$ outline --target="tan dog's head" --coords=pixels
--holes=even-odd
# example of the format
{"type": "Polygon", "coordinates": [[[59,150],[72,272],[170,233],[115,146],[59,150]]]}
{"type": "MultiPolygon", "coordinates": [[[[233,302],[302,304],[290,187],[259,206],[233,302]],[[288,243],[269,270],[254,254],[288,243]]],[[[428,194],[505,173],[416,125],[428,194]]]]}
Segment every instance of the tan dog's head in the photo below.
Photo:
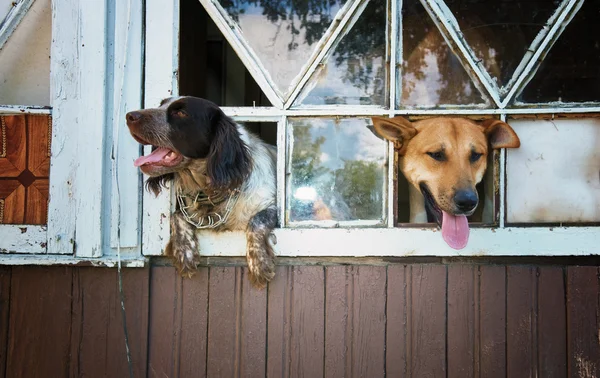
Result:
{"type": "Polygon", "coordinates": [[[459,249],[466,247],[469,233],[467,217],[475,211],[479,201],[475,186],[482,180],[486,169],[489,149],[516,148],[520,146],[519,138],[511,127],[502,121],[491,119],[479,123],[463,118],[433,118],[412,122],[402,117],[389,118],[373,117],[375,131],[381,136],[393,142],[400,155],[400,168],[410,184],[419,189],[425,198],[425,205],[441,227],[444,239],[452,248],[459,249]]]}

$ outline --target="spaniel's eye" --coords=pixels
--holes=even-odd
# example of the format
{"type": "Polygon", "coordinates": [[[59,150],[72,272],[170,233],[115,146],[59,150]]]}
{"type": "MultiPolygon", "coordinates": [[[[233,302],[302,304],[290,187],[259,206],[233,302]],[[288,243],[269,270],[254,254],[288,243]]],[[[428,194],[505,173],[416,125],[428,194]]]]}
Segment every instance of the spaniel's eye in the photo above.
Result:
{"type": "Polygon", "coordinates": [[[178,109],[172,113],[173,116],[183,118],[183,117],[187,117],[188,114],[182,109],[178,109]]]}
{"type": "Polygon", "coordinates": [[[473,163],[477,162],[481,157],[484,154],[478,153],[477,153],[473,151],[471,154],[470,158],[470,162],[473,163]]]}
{"type": "Polygon", "coordinates": [[[428,155],[435,160],[441,162],[446,160],[446,158],[445,154],[443,150],[439,151],[433,152],[427,152],[427,156],[428,155]]]}

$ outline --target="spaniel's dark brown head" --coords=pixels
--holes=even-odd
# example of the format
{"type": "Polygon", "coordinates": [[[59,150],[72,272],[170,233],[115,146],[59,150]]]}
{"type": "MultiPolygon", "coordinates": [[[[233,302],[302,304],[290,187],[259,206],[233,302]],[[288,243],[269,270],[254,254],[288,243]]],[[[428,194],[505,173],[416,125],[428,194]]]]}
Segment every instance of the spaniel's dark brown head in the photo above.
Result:
{"type": "Polygon", "coordinates": [[[134,164],[150,177],[149,185],[155,192],[160,190],[160,183],[172,178],[174,174],[189,167],[193,159],[205,159],[207,172],[212,189],[225,189],[239,187],[249,174],[251,163],[247,147],[241,138],[236,123],[225,115],[217,105],[204,99],[193,97],[165,98],[158,108],[148,108],[127,113],[126,119],[131,135],[142,145],[152,145],[152,153],[137,159],[134,164]]]}

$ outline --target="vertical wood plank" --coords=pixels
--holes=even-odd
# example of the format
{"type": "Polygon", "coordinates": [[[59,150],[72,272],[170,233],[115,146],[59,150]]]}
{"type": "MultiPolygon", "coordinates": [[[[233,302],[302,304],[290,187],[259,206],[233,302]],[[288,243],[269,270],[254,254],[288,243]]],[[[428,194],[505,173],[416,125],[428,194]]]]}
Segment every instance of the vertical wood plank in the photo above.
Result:
{"type": "Polygon", "coordinates": [[[507,266],[507,360],[506,367],[508,376],[520,376],[524,377],[537,375],[537,324],[536,271],[535,267],[515,266],[507,266]]]}
{"type": "Polygon", "coordinates": [[[210,280],[207,376],[224,376],[265,377],[266,342],[266,290],[258,290],[252,287],[248,279],[247,269],[239,267],[211,267],[210,280]]]}
{"type": "Polygon", "coordinates": [[[475,292],[475,277],[477,269],[476,265],[449,265],[448,270],[448,335],[447,339],[448,349],[447,353],[448,377],[467,378],[476,376],[475,367],[475,361],[478,354],[476,350],[478,346],[477,327],[475,320],[476,313],[475,292]]]}
{"type": "Polygon", "coordinates": [[[385,267],[371,266],[359,266],[355,268],[353,298],[353,320],[352,377],[381,377],[385,375],[385,303],[386,271],[385,267]]]}
{"type": "MultiPolygon", "coordinates": [[[[179,1],[173,0],[145,0],[145,25],[153,25],[145,30],[144,107],[157,107],[163,98],[177,95],[178,48],[179,30],[179,1]]],[[[144,226],[142,234],[142,253],[147,256],[154,255],[162,255],[170,234],[171,190],[165,190],[157,197],[147,191],[143,192],[143,213],[142,222],[144,226]]],[[[144,149],[145,154],[150,153],[150,146],[144,149]]]]}
{"type": "Polygon", "coordinates": [[[407,267],[402,265],[392,265],[388,267],[387,304],[387,324],[386,347],[386,374],[390,377],[409,377],[407,369],[407,311],[407,307],[406,288],[407,290],[406,273],[407,267]]]}
{"type": "Polygon", "coordinates": [[[291,295],[293,268],[289,266],[276,266],[276,272],[275,279],[268,284],[268,317],[267,321],[268,325],[267,342],[267,377],[272,378],[286,378],[290,377],[290,367],[291,353],[290,348],[291,326],[291,295]]]}
{"type": "Polygon", "coordinates": [[[291,337],[290,344],[291,352],[290,377],[318,377],[323,376],[324,367],[323,363],[324,349],[324,271],[322,267],[314,266],[293,266],[291,320],[291,337]]]}
{"type": "Polygon", "coordinates": [[[269,377],[295,377],[299,376],[314,377],[321,377],[324,373],[324,307],[324,271],[322,267],[314,266],[279,267],[277,279],[269,286],[268,349],[268,362],[267,373],[269,377]]]}
{"type": "Polygon", "coordinates": [[[446,289],[447,271],[445,266],[439,265],[412,265],[411,270],[411,281],[412,289],[410,301],[412,310],[411,319],[411,365],[410,369],[413,377],[437,376],[446,376],[446,289]]]}
{"type": "Polygon", "coordinates": [[[502,266],[480,266],[480,284],[479,293],[480,303],[479,307],[480,325],[480,355],[478,356],[480,365],[481,377],[492,378],[502,378],[506,377],[506,268],[502,266]]]}
{"type": "Polygon", "coordinates": [[[598,267],[583,267],[569,266],[567,270],[567,317],[568,369],[568,376],[590,378],[600,376],[600,346],[599,337],[600,291],[598,267]]]}
{"type": "MultiPolygon", "coordinates": [[[[125,377],[129,376],[129,368],[126,356],[125,339],[118,283],[118,275],[116,269],[102,269],[88,267],[74,269],[73,293],[74,297],[71,346],[71,360],[70,367],[72,376],[92,376],[125,377]]],[[[127,329],[134,376],[145,376],[146,372],[149,288],[149,269],[125,269],[123,273],[123,284],[127,322],[127,329]]]]}
{"type": "Polygon", "coordinates": [[[179,331],[179,318],[181,311],[180,299],[181,295],[181,280],[176,271],[173,267],[162,267],[156,266],[151,268],[150,277],[150,286],[151,298],[150,302],[148,338],[149,342],[148,353],[148,365],[147,370],[149,378],[178,377],[179,361],[178,357],[179,347],[178,337],[179,331]]]}
{"type": "Polygon", "coordinates": [[[348,266],[333,266],[325,268],[326,293],[325,296],[325,366],[324,377],[352,377],[352,365],[353,337],[352,331],[354,311],[353,313],[353,295],[354,287],[352,267],[348,266]]]}
{"type": "Polygon", "coordinates": [[[3,266],[0,269],[0,376],[5,377],[7,360],[7,351],[9,327],[10,301],[11,273],[11,267],[3,266]]]}
{"type": "Polygon", "coordinates": [[[12,267],[11,290],[11,299],[6,376],[11,377],[35,378],[56,377],[63,377],[68,376],[69,357],[71,336],[72,268],[68,267],[32,267],[12,267]]]}
{"type": "Polygon", "coordinates": [[[326,272],[325,345],[325,377],[385,376],[385,304],[386,271],[385,267],[358,266],[348,267],[341,266],[326,268],[326,272]]]}
{"type": "Polygon", "coordinates": [[[538,337],[537,342],[539,357],[539,376],[551,378],[555,377],[558,378],[567,376],[567,339],[566,335],[567,329],[566,319],[565,286],[564,273],[562,268],[556,267],[539,267],[538,290],[538,337]]]}
{"type": "Polygon", "coordinates": [[[237,347],[237,339],[240,335],[239,318],[241,283],[241,270],[234,267],[210,267],[209,295],[208,342],[207,369],[207,377],[216,377],[234,376],[239,358],[237,347]]]}
{"type": "Polygon", "coordinates": [[[266,373],[266,351],[267,347],[266,343],[267,331],[267,290],[260,290],[253,287],[248,278],[248,268],[239,268],[242,272],[242,280],[241,284],[242,290],[241,296],[240,327],[239,347],[240,351],[239,356],[239,377],[265,377],[266,373]]]}
{"type": "Polygon", "coordinates": [[[81,257],[100,257],[102,253],[102,204],[106,95],[105,81],[106,75],[106,28],[107,2],[103,1],[85,3],[69,0],[53,0],[52,5],[51,80],[51,104],[53,108],[52,153],[50,176],[50,198],[48,222],[48,252],[54,254],[70,254],[74,252],[81,257]],[[76,232],[79,227],[82,231],[76,232]]]}
{"type": "Polygon", "coordinates": [[[139,219],[141,202],[140,179],[141,174],[138,168],[134,167],[133,162],[139,155],[140,146],[131,136],[125,124],[125,114],[129,111],[139,109],[142,105],[143,47],[142,43],[143,15],[143,0],[134,0],[130,1],[114,1],[114,53],[108,67],[114,71],[107,79],[112,101],[109,105],[108,128],[112,128],[112,139],[106,142],[112,144],[113,157],[111,169],[118,169],[111,176],[112,185],[111,206],[111,224],[110,235],[112,248],[122,247],[129,248],[138,247],[138,252],[142,248],[138,245],[141,223],[139,219]],[[117,196],[117,182],[120,191],[117,196]]]}
{"type": "Polygon", "coordinates": [[[206,372],[208,312],[209,272],[209,267],[201,267],[195,275],[190,279],[183,279],[181,327],[180,338],[180,370],[179,377],[200,377],[204,376],[206,372]]]}

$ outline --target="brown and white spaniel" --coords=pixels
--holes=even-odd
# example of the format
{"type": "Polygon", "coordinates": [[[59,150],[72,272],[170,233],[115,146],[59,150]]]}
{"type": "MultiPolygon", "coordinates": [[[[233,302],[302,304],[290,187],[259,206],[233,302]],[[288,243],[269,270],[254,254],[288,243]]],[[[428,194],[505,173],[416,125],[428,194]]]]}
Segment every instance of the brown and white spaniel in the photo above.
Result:
{"type": "Polygon", "coordinates": [[[164,99],[158,108],[148,108],[127,113],[126,120],[131,134],[140,144],[153,146],[150,154],[139,158],[133,163],[149,176],[146,183],[148,189],[157,195],[170,182],[177,198],[177,208],[171,217],[171,236],[166,249],[182,275],[192,276],[199,262],[199,248],[196,229],[211,229],[215,231],[245,230],[247,239],[246,253],[250,279],[257,287],[264,287],[274,276],[275,256],[270,241],[270,234],[277,223],[276,194],[276,148],[264,142],[227,116],[217,105],[204,99],[192,97],[178,97],[164,99]]]}

